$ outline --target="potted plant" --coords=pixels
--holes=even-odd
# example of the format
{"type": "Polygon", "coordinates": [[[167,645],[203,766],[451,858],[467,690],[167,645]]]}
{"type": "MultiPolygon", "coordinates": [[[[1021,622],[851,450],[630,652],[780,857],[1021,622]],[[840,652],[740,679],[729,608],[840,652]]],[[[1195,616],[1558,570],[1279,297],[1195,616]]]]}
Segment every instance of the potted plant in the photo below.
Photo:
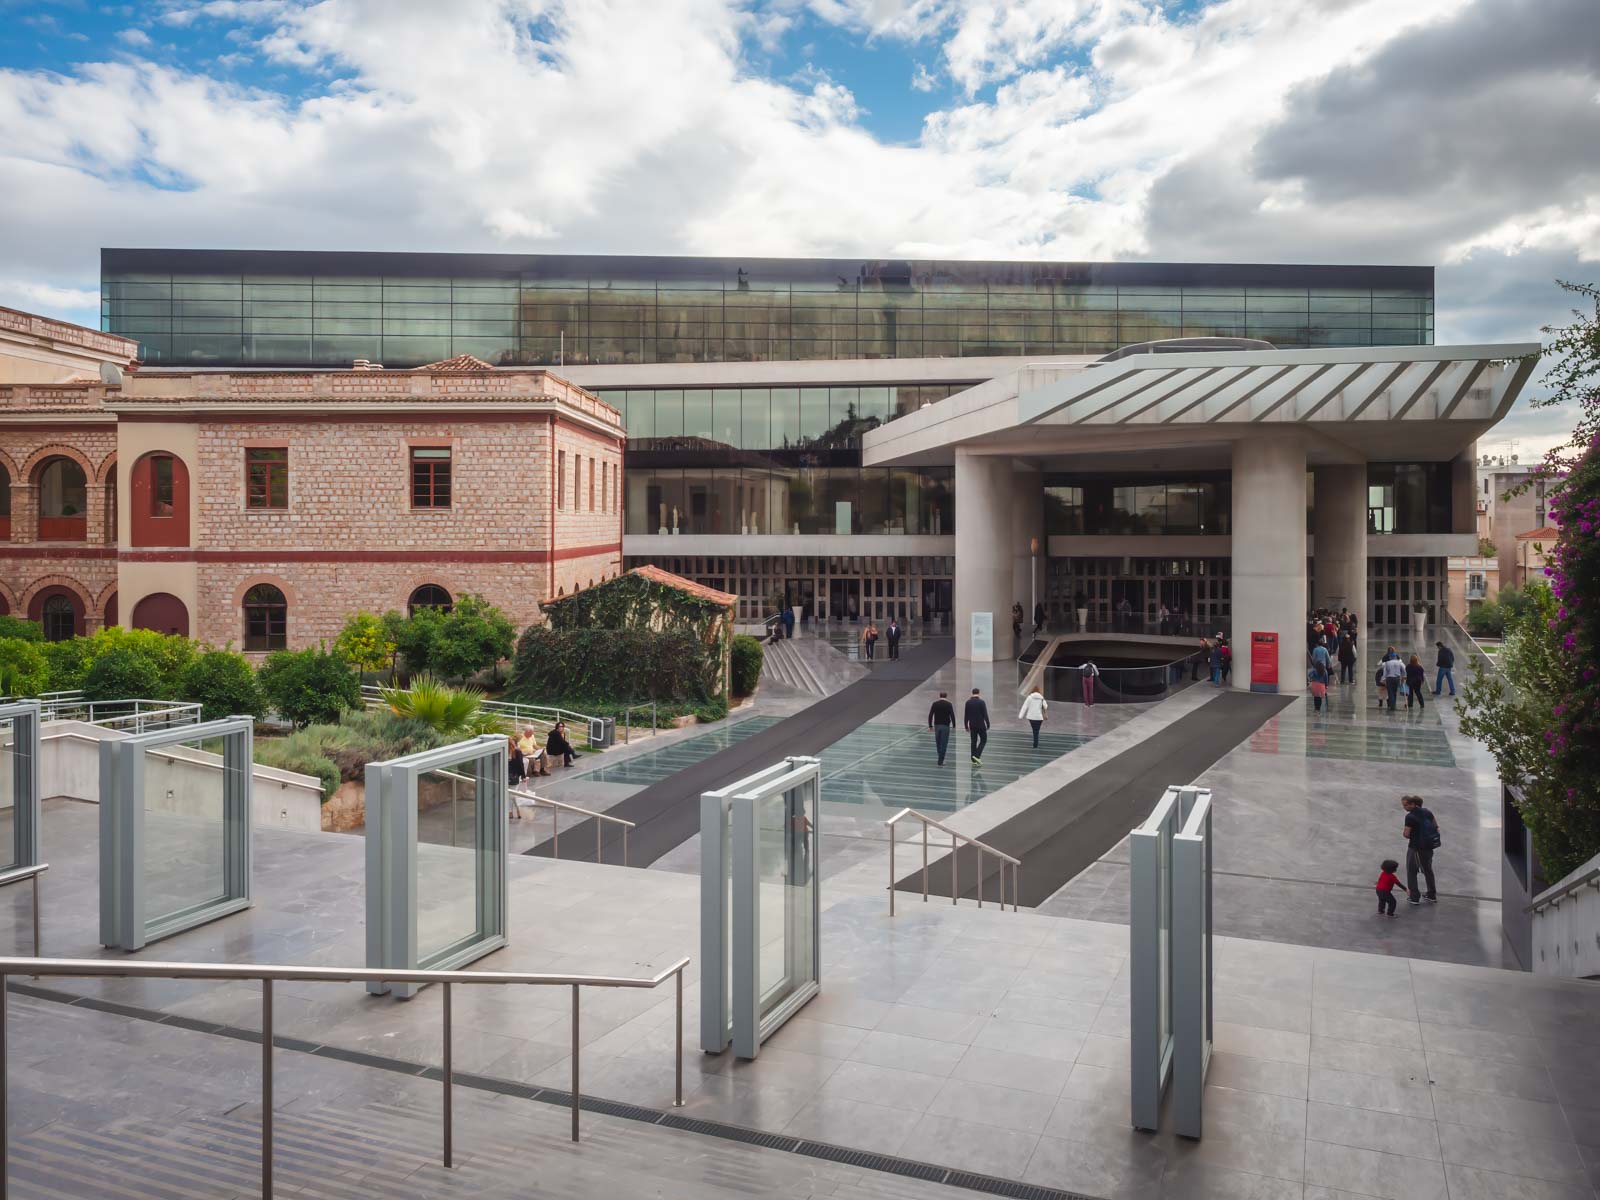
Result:
{"type": "Polygon", "coordinates": [[[1412,620],[1415,632],[1419,638],[1424,635],[1429,613],[1427,604],[1420,600],[1415,600],[1412,604],[1412,620]]]}

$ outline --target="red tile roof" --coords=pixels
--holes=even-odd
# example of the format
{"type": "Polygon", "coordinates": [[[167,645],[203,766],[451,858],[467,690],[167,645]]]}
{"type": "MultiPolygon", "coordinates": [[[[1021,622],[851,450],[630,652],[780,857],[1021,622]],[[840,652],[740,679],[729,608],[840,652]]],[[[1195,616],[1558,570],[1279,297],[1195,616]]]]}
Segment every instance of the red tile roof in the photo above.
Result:
{"type": "Polygon", "coordinates": [[[1517,540],[1543,540],[1554,541],[1559,535],[1559,530],[1555,527],[1547,525],[1537,529],[1515,535],[1517,540]]]}
{"type": "Polygon", "coordinates": [[[424,365],[417,370],[436,372],[473,372],[494,371],[493,365],[470,354],[461,354],[448,359],[424,365]]]}
{"type": "Polygon", "coordinates": [[[677,575],[652,565],[645,565],[631,569],[628,574],[640,576],[653,582],[674,588],[724,607],[732,607],[737,604],[738,597],[677,575]]]}

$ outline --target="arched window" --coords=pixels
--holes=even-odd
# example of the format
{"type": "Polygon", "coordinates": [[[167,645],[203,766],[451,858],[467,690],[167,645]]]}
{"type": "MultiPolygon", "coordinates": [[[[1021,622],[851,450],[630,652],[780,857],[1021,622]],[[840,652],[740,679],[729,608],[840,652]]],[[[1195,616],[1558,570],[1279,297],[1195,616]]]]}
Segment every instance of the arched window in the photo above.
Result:
{"type": "Polygon", "coordinates": [[[74,460],[63,457],[52,457],[42,464],[37,475],[39,518],[38,536],[40,540],[84,540],[86,536],[87,487],[84,471],[74,460]]]}
{"type": "Polygon", "coordinates": [[[65,641],[75,636],[78,626],[78,609],[74,600],[69,594],[57,593],[45,598],[42,604],[40,619],[45,639],[52,642],[65,641]]]}
{"type": "Polygon", "coordinates": [[[276,586],[263,583],[251,587],[243,598],[244,636],[244,650],[249,651],[268,651],[286,648],[286,629],[287,603],[283,593],[276,586]]]}
{"type": "Polygon", "coordinates": [[[440,585],[426,584],[415,589],[411,594],[408,601],[408,615],[415,615],[418,609],[432,608],[447,612],[451,610],[453,602],[450,593],[440,585]]]}
{"type": "Polygon", "coordinates": [[[186,546],[189,542],[189,473],[183,460],[170,452],[156,451],[142,456],[134,462],[129,475],[130,499],[130,543],[136,547],[161,546],[186,546]]]}
{"type": "Polygon", "coordinates": [[[9,539],[10,535],[11,503],[11,480],[8,472],[4,466],[0,464],[0,540],[9,539]]]}

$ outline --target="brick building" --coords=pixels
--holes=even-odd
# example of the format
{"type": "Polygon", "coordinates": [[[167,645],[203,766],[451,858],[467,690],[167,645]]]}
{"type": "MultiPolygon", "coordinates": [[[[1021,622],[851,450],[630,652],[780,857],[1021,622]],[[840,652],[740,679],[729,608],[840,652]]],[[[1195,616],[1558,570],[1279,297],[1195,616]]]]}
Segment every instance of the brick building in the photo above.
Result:
{"type": "Polygon", "coordinates": [[[497,368],[465,355],[407,371],[359,363],[351,370],[256,372],[141,372],[0,386],[0,468],[6,472],[0,547],[0,609],[40,619],[53,638],[117,623],[182,633],[255,652],[332,640],[350,612],[444,603],[469,590],[500,606],[519,627],[539,619],[541,602],[618,574],[621,567],[623,429],[616,410],[546,370],[497,368]]]}

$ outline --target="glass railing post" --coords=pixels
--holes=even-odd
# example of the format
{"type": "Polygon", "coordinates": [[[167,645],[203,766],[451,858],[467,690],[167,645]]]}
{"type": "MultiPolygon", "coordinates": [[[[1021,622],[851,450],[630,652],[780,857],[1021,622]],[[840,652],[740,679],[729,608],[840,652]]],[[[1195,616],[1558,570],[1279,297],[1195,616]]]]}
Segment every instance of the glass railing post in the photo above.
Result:
{"type": "Polygon", "coordinates": [[[443,1165],[447,1168],[453,1167],[453,1105],[452,1098],[453,1076],[452,1033],[452,991],[450,981],[442,982],[443,1032],[443,1058],[442,1065],[443,1087],[443,1165]]]}
{"type": "Polygon", "coordinates": [[[579,1142],[580,1082],[579,985],[575,984],[572,986],[571,1005],[571,1139],[574,1143],[579,1142]]]}
{"type": "Polygon", "coordinates": [[[675,1107],[684,1106],[683,1089],[683,971],[681,967],[676,973],[676,995],[675,1000],[676,1036],[675,1078],[675,1107]]]}
{"type": "Polygon", "coordinates": [[[8,1193],[9,1122],[8,1101],[9,1082],[7,1053],[8,1043],[7,1012],[9,980],[6,975],[0,973],[0,1200],[4,1200],[8,1193]]]}
{"type": "Polygon", "coordinates": [[[264,978],[262,982],[262,1045],[261,1194],[264,1200],[270,1200],[273,1194],[273,1069],[272,1053],[273,1043],[273,1001],[272,980],[264,978]]]}

